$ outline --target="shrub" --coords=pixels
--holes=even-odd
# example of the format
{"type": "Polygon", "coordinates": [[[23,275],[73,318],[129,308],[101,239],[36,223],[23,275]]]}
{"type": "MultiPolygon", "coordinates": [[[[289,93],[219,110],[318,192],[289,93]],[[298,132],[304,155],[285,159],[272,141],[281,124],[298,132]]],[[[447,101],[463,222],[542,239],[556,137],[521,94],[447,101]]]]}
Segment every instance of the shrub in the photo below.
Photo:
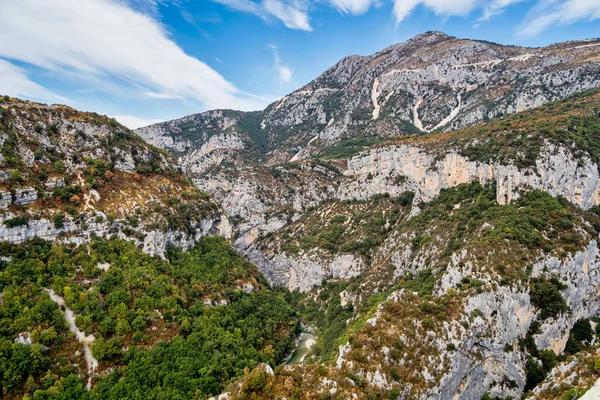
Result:
{"type": "Polygon", "coordinates": [[[64,228],[64,221],[65,217],[64,214],[60,213],[53,215],[53,221],[55,229],[60,229],[64,228]]]}
{"type": "Polygon", "coordinates": [[[420,248],[432,238],[427,234],[418,233],[412,240],[412,249],[414,250],[418,250],[420,248]]]}
{"type": "Polygon", "coordinates": [[[4,221],[4,225],[8,228],[13,228],[19,226],[23,226],[28,225],[28,218],[25,216],[20,215],[11,219],[8,219],[4,221]]]}
{"type": "Polygon", "coordinates": [[[557,278],[553,278],[549,280],[542,278],[537,279],[533,279],[530,288],[531,303],[541,310],[540,318],[543,320],[551,317],[555,317],[560,314],[567,311],[568,307],[560,291],[565,289],[568,287],[557,280],[557,278]]]}
{"type": "Polygon", "coordinates": [[[567,354],[573,354],[577,353],[582,350],[582,346],[580,342],[576,340],[572,332],[569,336],[569,337],[565,346],[564,352],[567,354]]]}
{"type": "Polygon", "coordinates": [[[593,338],[593,331],[589,319],[579,319],[574,325],[572,329],[573,334],[575,339],[579,341],[591,341],[593,338]]]}
{"type": "Polygon", "coordinates": [[[267,375],[265,371],[262,367],[257,367],[251,374],[247,382],[246,389],[247,387],[248,392],[256,392],[261,390],[265,385],[267,381],[267,375]]]}
{"type": "Polygon", "coordinates": [[[411,206],[414,198],[414,192],[405,192],[399,196],[398,199],[398,203],[402,206],[411,206]]]}
{"type": "Polygon", "coordinates": [[[121,339],[117,337],[114,337],[106,341],[103,337],[99,337],[93,341],[91,348],[94,355],[99,361],[113,359],[120,357],[122,353],[122,348],[121,339]]]}
{"type": "Polygon", "coordinates": [[[433,329],[435,325],[433,319],[431,318],[424,318],[422,321],[422,327],[428,330],[432,330],[433,329]]]}
{"type": "Polygon", "coordinates": [[[546,373],[537,361],[532,357],[528,357],[526,364],[526,380],[525,391],[529,391],[533,389],[540,383],[545,379],[546,373]]]}
{"type": "Polygon", "coordinates": [[[11,181],[15,182],[16,181],[22,181],[23,179],[23,177],[19,169],[13,169],[9,171],[9,175],[8,180],[11,181]]]}

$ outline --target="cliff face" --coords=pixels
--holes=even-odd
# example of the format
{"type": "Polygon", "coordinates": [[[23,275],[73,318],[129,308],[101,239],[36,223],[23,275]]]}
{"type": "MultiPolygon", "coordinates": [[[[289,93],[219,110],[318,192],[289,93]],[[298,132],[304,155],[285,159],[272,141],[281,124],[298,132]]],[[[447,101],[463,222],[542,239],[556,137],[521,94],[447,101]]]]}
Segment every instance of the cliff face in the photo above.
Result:
{"type": "MultiPolygon", "coordinates": [[[[364,330],[374,336],[383,335],[383,341],[390,337],[389,332],[396,332],[407,348],[432,347],[423,355],[406,355],[400,359],[391,360],[389,356],[390,348],[370,341],[349,343],[341,351],[337,362],[340,366],[348,364],[349,368],[368,377],[374,363],[380,371],[393,371],[394,366],[421,363],[426,367],[422,370],[413,372],[410,378],[399,379],[406,391],[400,398],[445,399],[449,398],[480,399],[484,395],[520,398],[525,386],[526,356],[519,348],[519,339],[526,336],[533,321],[540,319],[539,311],[532,303],[527,291],[504,287],[492,288],[493,279],[481,277],[485,288],[483,293],[462,297],[460,311],[455,317],[427,331],[426,337],[410,336],[401,333],[403,324],[421,325],[423,320],[415,317],[390,319],[388,311],[394,307],[405,306],[412,295],[403,291],[395,292],[381,305],[373,318],[367,321],[364,330]],[[361,363],[353,362],[352,354],[367,349],[371,362],[361,363]],[[419,381],[426,382],[426,388],[415,383],[419,381]]],[[[564,351],[571,327],[579,320],[596,316],[600,306],[596,292],[600,286],[599,263],[597,242],[593,239],[584,249],[563,260],[553,257],[545,257],[533,267],[532,278],[553,275],[568,286],[562,293],[571,312],[543,322],[539,332],[533,336],[538,349],[549,349],[558,355],[564,351]]],[[[444,284],[438,289],[440,295],[445,294],[465,277],[473,275],[457,264],[449,266],[443,278],[444,284]]],[[[374,386],[392,386],[396,375],[384,372],[379,379],[369,378],[374,386]]]]}
{"type": "Polygon", "coordinates": [[[406,191],[414,191],[416,200],[427,202],[437,195],[443,189],[474,181],[484,184],[494,181],[498,183],[496,200],[500,204],[506,204],[519,196],[519,191],[526,188],[544,190],[555,196],[561,196],[584,209],[589,209],[600,201],[600,185],[597,165],[588,157],[575,159],[569,149],[551,144],[543,147],[534,168],[520,169],[512,165],[505,165],[498,163],[484,163],[470,160],[453,151],[440,155],[432,155],[420,148],[407,145],[387,147],[370,151],[348,160],[348,168],[343,174],[354,179],[351,183],[341,188],[337,194],[340,199],[367,199],[373,195],[387,193],[396,196],[406,191]],[[401,179],[403,184],[394,184],[401,179]]]}
{"type": "MultiPolygon", "coordinates": [[[[228,180],[224,172],[210,172],[194,180],[198,184],[212,185],[218,179],[221,188],[228,188],[215,198],[225,199],[236,214],[237,248],[258,266],[271,283],[306,292],[311,299],[325,298],[324,304],[335,303],[355,309],[343,333],[344,342],[338,350],[335,371],[327,371],[332,382],[302,381],[299,388],[317,390],[343,389],[336,375],[361,377],[360,397],[370,391],[397,392],[400,399],[453,398],[478,399],[485,395],[517,398],[537,385],[531,367],[564,353],[577,323],[596,317],[599,313],[600,265],[597,246],[599,190],[598,153],[595,149],[599,122],[597,90],[512,116],[451,132],[416,136],[382,142],[348,157],[304,160],[266,169],[239,168],[237,178],[228,180]],[[342,291],[329,293],[327,282],[348,282],[342,291]],[[314,179],[322,167],[327,180],[314,179]],[[293,171],[311,171],[303,175],[289,175],[293,171]],[[294,189],[281,196],[283,186],[294,189]]],[[[286,387],[286,374],[303,373],[308,367],[299,366],[268,379],[275,386],[286,387]]],[[[533,393],[562,393],[551,379],[533,393]]],[[[565,372],[544,364],[551,376],[564,376],[565,372]]]]}
{"type": "MultiPolygon", "coordinates": [[[[265,257],[255,242],[260,236],[281,230],[290,221],[299,219],[308,209],[326,200],[365,200],[374,195],[387,194],[396,197],[407,191],[415,192],[414,216],[419,211],[418,202],[431,200],[443,189],[474,181],[482,183],[496,182],[498,203],[505,204],[516,198],[524,188],[541,189],[588,209],[598,202],[598,173],[594,158],[573,152],[555,137],[545,137],[545,143],[526,144],[532,139],[520,133],[525,127],[518,127],[521,143],[504,143],[504,149],[521,146],[526,154],[493,154],[495,133],[508,130],[501,126],[482,134],[474,124],[533,108],[576,92],[599,86],[600,46],[596,40],[562,43],[542,48],[522,48],[451,37],[439,32],[429,32],[370,56],[348,56],[318,78],[259,112],[245,113],[228,110],[211,111],[139,129],[137,134],[177,155],[184,170],[202,190],[208,191],[234,219],[237,233],[236,247],[261,266],[273,282],[306,290],[331,274],[334,257],[321,264],[319,255],[265,257]],[[293,177],[287,172],[291,161],[305,171],[314,169],[314,156],[326,160],[327,182],[317,173],[293,177]],[[454,132],[423,141],[392,139],[420,132],[448,131],[469,126],[458,137],[454,132]],[[291,265],[314,265],[302,272],[291,265]],[[481,147],[488,147],[483,157],[477,153],[481,147]]],[[[349,270],[359,270],[358,263],[344,259],[341,263],[349,270]]],[[[550,120],[552,112],[547,110],[539,119],[550,120]]]]}
{"type": "Polygon", "coordinates": [[[221,234],[230,238],[231,230],[227,219],[207,196],[188,183],[175,163],[167,153],[148,144],[114,121],[97,114],[82,113],[64,106],[50,106],[13,99],[5,99],[1,104],[1,124],[0,139],[2,146],[0,182],[0,239],[10,242],[21,242],[37,237],[45,239],[79,243],[88,242],[94,235],[105,238],[121,237],[132,241],[149,253],[163,255],[168,246],[188,247],[205,234],[221,234]]]}
{"type": "MultiPolygon", "coordinates": [[[[574,102],[582,104],[581,116],[570,116],[570,102],[534,111],[525,116],[513,117],[499,123],[512,128],[498,131],[496,127],[488,125],[446,134],[416,137],[377,146],[343,161],[333,160],[339,173],[329,172],[334,185],[319,181],[311,175],[301,177],[309,186],[300,187],[298,181],[291,182],[287,173],[269,177],[269,181],[296,189],[289,199],[277,198],[278,191],[271,197],[263,184],[260,190],[254,189],[251,183],[256,178],[245,174],[238,186],[234,182],[228,190],[237,196],[226,201],[240,209],[254,209],[246,214],[233,211],[232,215],[239,215],[239,235],[244,239],[237,242],[238,249],[259,265],[273,283],[305,291],[318,284],[325,278],[353,277],[368,266],[343,251],[319,252],[300,243],[293,252],[281,243],[285,235],[290,235],[300,240],[308,233],[304,226],[324,227],[337,210],[323,204],[329,202],[342,205],[348,202],[372,203],[375,195],[399,199],[407,192],[413,193],[406,219],[418,215],[422,206],[439,196],[443,190],[474,182],[494,185],[496,204],[506,205],[518,199],[524,191],[541,190],[555,197],[561,197],[580,208],[587,210],[600,203],[599,173],[594,152],[585,151],[579,147],[579,140],[568,127],[590,125],[596,122],[581,122],[580,118],[598,119],[594,106],[599,94],[595,93],[574,102]],[[547,112],[553,113],[558,132],[545,131],[547,112]],[[264,196],[259,207],[253,207],[255,192],[264,196]],[[272,205],[287,204],[285,217],[272,205]],[[523,142],[530,139],[535,136],[535,145],[524,147],[523,142]],[[271,216],[271,223],[266,223],[265,216],[271,216]],[[247,222],[250,214],[253,222],[247,222]]],[[[371,253],[375,263],[389,258],[400,268],[411,246],[402,244],[404,232],[397,232],[371,253]]],[[[345,222],[341,224],[347,227],[354,214],[364,215],[365,209],[343,210],[345,222]]],[[[198,184],[207,184],[203,188],[212,193],[211,184],[214,178],[210,175],[206,180],[198,179],[198,184]]],[[[363,231],[357,240],[367,239],[373,232],[363,231]]],[[[390,209],[382,211],[382,218],[389,221],[390,209]]],[[[223,179],[222,186],[230,185],[223,179]]],[[[223,196],[215,195],[219,202],[223,196]]]]}

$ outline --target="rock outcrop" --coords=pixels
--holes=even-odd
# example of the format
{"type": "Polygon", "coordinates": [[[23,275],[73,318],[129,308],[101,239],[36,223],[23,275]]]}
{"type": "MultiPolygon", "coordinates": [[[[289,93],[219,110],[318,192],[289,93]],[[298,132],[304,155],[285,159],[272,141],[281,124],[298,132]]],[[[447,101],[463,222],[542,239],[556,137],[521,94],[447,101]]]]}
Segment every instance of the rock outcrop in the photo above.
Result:
{"type": "Polygon", "coordinates": [[[416,201],[429,201],[443,189],[474,181],[482,183],[497,182],[497,200],[499,204],[505,204],[519,197],[519,192],[525,189],[540,189],[548,192],[554,196],[562,196],[585,210],[600,203],[600,181],[597,165],[588,157],[575,158],[570,150],[562,146],[549,144],[543,148],[534,168],[520,169],[513,165],[472,161],[454,151],[450,151],[445,154],[432,154],[421,148],[408,145],[384,147],[358,155],[348,160],[348,167],[343,174],[355,180],[339,188],[337,195],[340,200],[351,199],[365,200],[377,194],[388,193],[394,197],[406,191],[414,191],[416,201]]]}

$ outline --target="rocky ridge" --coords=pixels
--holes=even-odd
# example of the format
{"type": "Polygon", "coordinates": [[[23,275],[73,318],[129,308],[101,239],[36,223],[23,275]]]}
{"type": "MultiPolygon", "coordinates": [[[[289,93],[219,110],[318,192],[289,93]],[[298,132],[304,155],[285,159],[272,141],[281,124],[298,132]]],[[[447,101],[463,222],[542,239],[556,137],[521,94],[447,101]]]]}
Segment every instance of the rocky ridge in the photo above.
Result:
{"type": "MultiPolygon", "coordinates": [[[[136,131],[152,144],[178,152],[200,148],[213,136],[230,132],[243,133],[246,138],[246,147],[256,149],[271,162],[294,161],[319,153],[333,144],[359,137],[386,138],[416,132],[446,131],[539,106],[550,101],[561,99],[573,93],[599,86],[600,43],[596,40],[561,43],[542,48],[525,48],[451,37],[439,32],[428,32],[402,43],[391,46],[371,56],[348,56],[310,83],[270,105],[263,111],[245,114],[228,110],[211,111],[142,128],[136,131]]],[[[187,157],[186,162],[196,162],[187,157]]]]}
{"type": "Polygon", "coordinates": [[[232,235],[227,219],[205,193],[200,192],[184,178],[170,155],[150,145],[113,120],[93,113],[82,113],[61,105],[49,106],[5,97],[0,104],[2,120],[0,138],[2,149],[0,180],[1,215],[0,236],[4,241],[22,242],[36,237],[51,240],[69,241],[79,244],[90,241],[95,235],[104,238],[119,237],[133,241],[148,253],[163,255],[169,245],[188,247],[206,234],[232,235]]]}

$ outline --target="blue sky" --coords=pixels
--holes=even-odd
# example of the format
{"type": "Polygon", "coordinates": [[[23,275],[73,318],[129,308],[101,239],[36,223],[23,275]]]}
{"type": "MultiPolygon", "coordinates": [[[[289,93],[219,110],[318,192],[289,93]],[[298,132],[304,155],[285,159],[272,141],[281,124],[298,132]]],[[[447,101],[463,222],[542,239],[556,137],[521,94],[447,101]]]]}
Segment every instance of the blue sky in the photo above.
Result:
{"type": "Polygon", "coordinates": [[[106,114],[133,128],[148,123],[175,118],[213,108],[258,109],[309,82],[344,56],[352,54],[368,55],[428,30],[440,30],[457,37],[480,39],[506,44],[540,46],[561,41],[600,37],[600,0],[0,0],[0,93],[44,102],[68,104],[78,109],[106,114]]]}

